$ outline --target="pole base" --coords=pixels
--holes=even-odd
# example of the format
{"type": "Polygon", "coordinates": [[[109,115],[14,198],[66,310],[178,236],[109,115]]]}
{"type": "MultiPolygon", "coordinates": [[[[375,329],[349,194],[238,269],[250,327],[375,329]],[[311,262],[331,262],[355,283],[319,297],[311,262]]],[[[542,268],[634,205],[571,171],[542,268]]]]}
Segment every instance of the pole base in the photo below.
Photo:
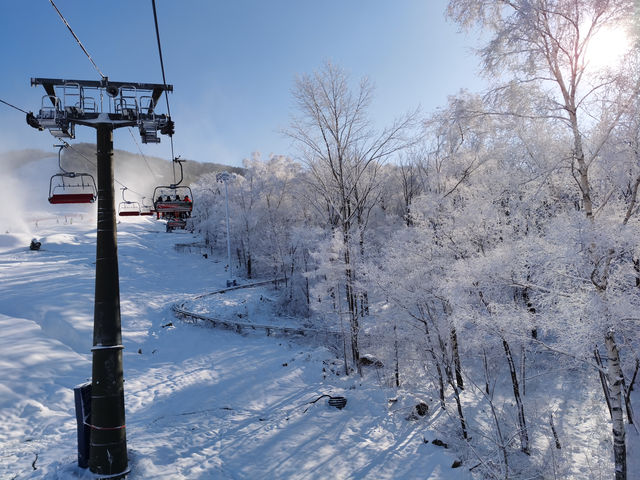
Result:
{"type": "Polygon", "coordinates": [[[94,480],[107,480],[124,479],[131,471],[131,470],[128,466],[125,470],[119,473],[111,474],[99,474],[91,472],[91,478],[94,480]]]}

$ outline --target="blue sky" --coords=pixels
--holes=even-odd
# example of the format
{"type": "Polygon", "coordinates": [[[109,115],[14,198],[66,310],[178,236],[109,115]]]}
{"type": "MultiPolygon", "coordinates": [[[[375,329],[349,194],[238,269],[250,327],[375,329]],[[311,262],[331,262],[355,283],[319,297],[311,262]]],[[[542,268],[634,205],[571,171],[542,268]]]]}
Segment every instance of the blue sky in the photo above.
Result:
{"type": "MultiPolygon", "coordinates": [[[[345,68],[354,82],[367,75],[376,87],[371,113],[376,123],[381,126],[420,105],[424,114],[444,105],[448,96],[464,88],[477,92],[483,87],[477,73],[477,60],[471,51],[476,39],[457,32],[457,27],[445,18],[446,0],[268,0],[189,1],[156,0],[167,81],[175,86],[170,98],[171,113],[176,123],[175,153],[188,159],[238,165],[253,152],[295,155],[295,150],[279,131],[288,126],[294,107],[291,93],[296,75],[311,73],[328,60],[345,68]]],[[[26,110],[38,111],[44,90],[30,85],[31,77],[99,80],[97,73],[47,0],[2,2],[0,29],[2,72],[0,76],[0,98],[26,110]]],[[[103,73],[112,80],[162,83],[155,36],[151,0],[54,0],[103,73]]],[[[55,138],[26,126],[23,114],[0,104],[0,152],[28,148],[52,149],[55,138]]],[[[129,132],[124,128],[114,133],[115,148],[138,152],[129,132]]],[[[145,154],[171,158],[169,143],[164,136],[161,145],[140,145],[145,154]]],[[[95,141],[95,130],[78,126],[76,142],[95,141]]]]}

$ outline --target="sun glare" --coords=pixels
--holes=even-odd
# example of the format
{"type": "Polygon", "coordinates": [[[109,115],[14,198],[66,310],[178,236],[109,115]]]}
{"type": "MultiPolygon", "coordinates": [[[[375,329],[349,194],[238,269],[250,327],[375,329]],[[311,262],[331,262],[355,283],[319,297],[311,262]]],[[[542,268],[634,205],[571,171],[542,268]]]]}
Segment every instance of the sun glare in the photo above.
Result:
{"type": "Polygon", "coordinates": [[[601,70],[617,66],[631,46],[631,41],[624,29],[609,27],[600,30],[589,41],[585,54],[586,64],[593,70],[601,70]]]}

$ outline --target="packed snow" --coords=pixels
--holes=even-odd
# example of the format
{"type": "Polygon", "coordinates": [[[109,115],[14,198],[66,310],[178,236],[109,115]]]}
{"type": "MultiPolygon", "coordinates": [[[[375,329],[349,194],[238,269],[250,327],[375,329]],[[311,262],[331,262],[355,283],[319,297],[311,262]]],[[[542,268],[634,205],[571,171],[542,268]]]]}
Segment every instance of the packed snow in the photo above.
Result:
{"type": "MultiPolygon", "coordinates": [[[[336,354],[316,342],[255,333],[243,334],[190,324],[174,317],[171,306],[224,287],[228,276],[224,261],[176,248],[176,244],[198,243],[199,238],[186,232],[166,234],[162,222],[142,217],[122,220],[118,225],[118,240],[128,448],[131,479],[309,479],[320,478],[361,479],[470,479],[467,468],[451,469],[456,453],[426,442],[435,438],[428,426],[439,413],[408,421],[413,399],[376,383],[341,374],[336,354]],[[348,402],[342,411],[328,405],[325,399],[310,403],[322,395],[345,396],[348,402]]],[[[90,380],[96,226],[92,208],[80,213],[65,207],[53,213],[4,226],[0,239],[0,370],[0,479],[45,479],[92,478],[88,471],[78,467],[73,387],[90,380]],[[42,243],[41,251],[29,251],[30,237],[37,237],[42,243]]],[[[237,315],[238,304],[254,323],[265,324],[275,321],[267,299],[274,294],[269,285],[233,292],[225,301],[219,296],[207,306],[209,314],[221,316],[237,315]]]]}

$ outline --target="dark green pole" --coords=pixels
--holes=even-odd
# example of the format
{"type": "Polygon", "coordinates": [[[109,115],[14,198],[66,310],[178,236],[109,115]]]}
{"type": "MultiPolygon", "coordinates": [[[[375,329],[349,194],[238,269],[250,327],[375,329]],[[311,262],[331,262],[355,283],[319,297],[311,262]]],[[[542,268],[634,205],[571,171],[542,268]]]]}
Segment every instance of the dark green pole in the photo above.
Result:
{"type": "Polygon", "coordinates": [[[91,409],[90,458],[89,463],[90,469],[93,473],[111,478],[123,478],[128,471],[124,401],[122,347],[116,228],[114,193],[113,143],[113,126],[109,124],[97,124],[97,182],[98,186],[96,272],[94,319],[91,409]]]}

